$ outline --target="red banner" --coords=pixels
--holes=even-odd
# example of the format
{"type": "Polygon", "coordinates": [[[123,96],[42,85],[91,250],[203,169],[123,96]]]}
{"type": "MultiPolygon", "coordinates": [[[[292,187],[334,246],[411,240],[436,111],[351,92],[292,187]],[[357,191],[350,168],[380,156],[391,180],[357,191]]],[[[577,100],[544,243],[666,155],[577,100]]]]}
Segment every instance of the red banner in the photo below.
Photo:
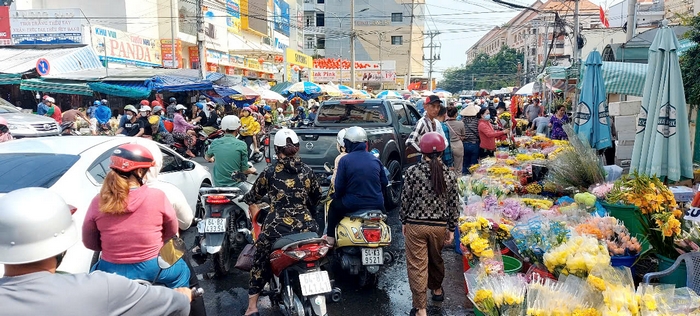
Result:
{"type": "Polygon", "coordinates": [[[10,19],[9,6],[0,6],[0,46],[12,45],[11,30],[10,19]]]}

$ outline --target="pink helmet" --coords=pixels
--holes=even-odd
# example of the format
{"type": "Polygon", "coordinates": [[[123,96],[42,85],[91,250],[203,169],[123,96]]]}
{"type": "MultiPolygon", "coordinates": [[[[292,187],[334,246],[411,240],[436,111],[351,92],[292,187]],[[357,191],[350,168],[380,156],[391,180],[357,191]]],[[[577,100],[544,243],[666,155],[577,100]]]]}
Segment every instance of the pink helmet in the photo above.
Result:
{"type": "Polygon", "coordinates": [[[4,125],[9,127],[9,125],[6,119],[2,117],[0,117],[0,125],[4,125]]]}

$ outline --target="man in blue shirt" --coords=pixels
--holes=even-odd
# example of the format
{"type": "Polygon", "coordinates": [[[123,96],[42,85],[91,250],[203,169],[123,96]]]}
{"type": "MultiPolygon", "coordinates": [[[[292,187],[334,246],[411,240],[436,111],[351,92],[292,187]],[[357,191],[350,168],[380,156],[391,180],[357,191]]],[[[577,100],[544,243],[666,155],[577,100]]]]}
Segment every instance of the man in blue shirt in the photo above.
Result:
{"type": "Polygon", "coordinates": [[[327,220],[327,241],[333,246],[335,239],[335,228],[345,215],[351,212],[361,210],[384,210],[383,188],[387,187],[388,181],[384,168],[380,160],[367,150],[366,144],[368,140],[366,132],[363,128],[355,126],[347,129],[344,137],[345,147],[348,153],[339,162],[336,172],[335,185],[327,220]]]}
{"type": "Polygon", "coordinates": [[[44,97],[44,98],[37,106],[37,115],[41,115],[43,116],[47,114],[49,110],[49,104],[48,97],[44,97]]]}

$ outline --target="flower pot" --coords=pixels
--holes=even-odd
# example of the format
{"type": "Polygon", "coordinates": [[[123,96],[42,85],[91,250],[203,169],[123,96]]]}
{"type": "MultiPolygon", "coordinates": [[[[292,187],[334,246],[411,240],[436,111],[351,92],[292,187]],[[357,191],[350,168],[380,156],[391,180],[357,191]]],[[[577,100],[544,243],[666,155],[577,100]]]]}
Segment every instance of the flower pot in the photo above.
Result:
{"type": "MultiPolygon", "coordinates": [[[[659,283],[666,284],[675,284],[676,288],[687,287],[687,270],[686,263],[682,262],[677,269],[670,274],[664,277],[659,278],[659,283]]],[[[655,256],[659,259],[658,270],[659,272],[671,267],[674,264],[675,260],[658,254],[655,256]]]]}
{"type": "Polygon", "coordinates": [[[639,257],[639,255],[634,255],[636,256],[612,256],[611,259],[611,265],[614,267],[622,267],[622,266],[630,268],[631,272],[633,276],[635,275],[635,271],[634,264],[639,257]]]}
{"type": "Polygon", "coordinates": [[[601,201],[601,205],[606,209],[611,216],[622,221],[629,231],[632,236],[647,236],[648,234],[649,221],[647,217],[641,213],[641,211],[638,207],[631,205],[611,204],[601,201]]]}

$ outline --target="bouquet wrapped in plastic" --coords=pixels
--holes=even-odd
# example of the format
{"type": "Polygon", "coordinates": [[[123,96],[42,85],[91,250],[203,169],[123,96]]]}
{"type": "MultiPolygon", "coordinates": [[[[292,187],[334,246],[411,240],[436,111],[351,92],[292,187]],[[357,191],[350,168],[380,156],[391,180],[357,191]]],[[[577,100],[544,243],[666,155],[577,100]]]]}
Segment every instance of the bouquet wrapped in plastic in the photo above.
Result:
{"type": "Polygon", "coordinates": [[[530,283],[527,288],[527,315],[532,316],[562,316],[566,315],[585,316],[600,316],[599,308],[602,303],[600,296],[592,287],[583,280],[574,276],[564,276],[558,281],[545,279],[541,282],[537,281],[530,283]]]}
{"type": "Polygon", "coordinates": [[[461,236],[460,241],[463,246],[469,251],[465,255],[469,257],[473,255],[479,258],[490,259],[494,258],[498,249],[498,241],[511,238],[511,229],[510,225],[498,223],[498,218],[488,218],[482,214],[474,216],[461,216],[459,222],[459,227],[461,236]]]}
{"type": "Polygon", "coordinates": [[[692,290],[686,287],[675,289],[673,285],[660,284],[656,285],[640,284],[636,292],[640,307],[640,315],[645,316],[700,315],[700,297],[692,290]]]}
{"type": "Polygon", "coordinates": [[[583,278],[587,277],[590,271],[598,267],[610,266],[610,258],[607,248],[600,244],[596,238],[588,236],[574,236],[565,243],[548,251],[543,257],[545,265],[550,272],[557,276],[561,274],[566,275],[575,275],[583,278]]]}
{"type": "Polygon", "coordinates": [[[641,243],[636,237],[632,237],[627,229],[622,222],[615,218],[609,216],[603,217],[591,216],[574,228],[576,232],[582,235],[588,235],[596,238],[607,246],[610,256],[635,256],[641,253],[642,249],[641,243]]]}
{"type": "Polygon", "coordinates": [[[533,264],[538,263],[543,263],[543,257],[546,252],[553,248],[558,246],[567,240],[570,232],[565,222],[561,220],[551,219],[545,218],[541,216],[536,216],[530,218],[515,225],[511,231],[514,240],[519,252],[525,261],[533,264]]]}
{"type": "Polygon", "coordinates": [[[525,300],[527,284],[523,276],[519,274],[513,275],[497,274],[499,275],[491,275],[485,270],[483,265],[479,264],[474,267],[465,273],[465,277],[469,291],[468,297],[477,309],[486,315],[494,315],[517,316],[523,315],[525,311],[525,300]]]}

